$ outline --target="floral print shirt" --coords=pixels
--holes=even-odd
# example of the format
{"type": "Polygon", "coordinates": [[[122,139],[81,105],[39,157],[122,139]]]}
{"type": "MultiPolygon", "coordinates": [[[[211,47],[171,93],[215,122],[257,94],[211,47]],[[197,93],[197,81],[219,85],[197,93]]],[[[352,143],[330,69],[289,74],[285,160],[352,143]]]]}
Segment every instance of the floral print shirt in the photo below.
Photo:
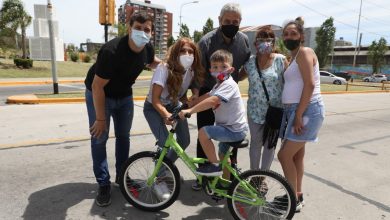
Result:
{"type": "MultiPolygon", "coordinates": [[[[256,65],[256,56],[252,55],[244,66],[245,69],[248,75],[249,86],[248,91],[247,112],[248,116],[256,123],[260,124],[264,124],[265,120],[266,113],[269,106],[267,100],[256,65]]],[[[270,105],[277,107],[282,107],[281,96],[282,96],[283,80],[283,73],[285,68],[284,61],[286,56],[279,54],[275,54],[273,61],[270,67],[265,69],[261,70],[262,78],[264,81],[267,91],[269,95],[270,105]]]]}

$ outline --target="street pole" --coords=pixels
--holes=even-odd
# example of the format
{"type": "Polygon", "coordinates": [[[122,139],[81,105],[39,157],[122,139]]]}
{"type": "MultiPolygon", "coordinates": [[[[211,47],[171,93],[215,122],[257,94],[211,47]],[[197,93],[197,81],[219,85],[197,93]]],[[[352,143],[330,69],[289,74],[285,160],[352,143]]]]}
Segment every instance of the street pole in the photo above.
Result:
{"type": "Polygon", "coordinates": [[[52,74],[53,82],[53,86],[54,94],[58,94],[59,93],[58,86],[57,72],[56,59],[56,55],[55,42],[53,26],[52,21],[52,5],[50,0],[48,0],[47,8],[48,10],[48,20],[49,32],[50,44],[51,58],[52,74]]]}
{"type": "Polygon", "coordinates": [[[183,6],[189,4],[193,3],[197,3],[200,1],[190,1],[192,2],[188,2],[181,4],[180,8],[179,21],[179,34],[180,36],[182,25],[182,10],[183,6]]]}
{"type": "Polygon", "coordinates": [[[358,22],[357,32],[356,36],[355,51],[353,59],[353,67],[357,66],[356,65],[356,56],[357,50],[358,44],[357,46],[358,42],[359,31],[360,25],[361,12],[362,8],[362,0],[361,0],[360,4],[360,8],[358,22]]]}
{"type": "Polygon", "coordinates": [[[104,25],[105,35],[105,42],[109,41],[108,40],[108,25],[106,24],[104,25]]]}

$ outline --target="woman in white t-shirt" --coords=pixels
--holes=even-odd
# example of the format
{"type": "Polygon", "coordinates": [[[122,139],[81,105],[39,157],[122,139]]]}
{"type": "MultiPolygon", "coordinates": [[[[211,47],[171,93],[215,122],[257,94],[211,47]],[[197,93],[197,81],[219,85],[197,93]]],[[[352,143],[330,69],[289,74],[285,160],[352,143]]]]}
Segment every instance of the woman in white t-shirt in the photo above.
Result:
{"type": "MultiPolygon", "coordinates": [[[[204,74],[204,70],[201,63],[200,53],[196,44],[190,38],[181,38],[170,47],[165,61],[158,65],[152,77],[150,89],[145,102],[143,112],[152,132],[157,140],[158,147],[163,147],[168,135],[168,130],[166,125],[171,125],[172,121],[168,120],[173,109],[182,103],[188,102],[187,95],[187,90],[191,87],[193,98],[198,97],[198,86],[202,82],[204,74]]],[[[190,143],[190,135],[187,120],[178,120],[176,127],[176,136],[179,144],[184,150],[190,143]]],[[[168,153],[167,157],[173,162],[177,159],[176,153],[172,150],[168,153]]]]}

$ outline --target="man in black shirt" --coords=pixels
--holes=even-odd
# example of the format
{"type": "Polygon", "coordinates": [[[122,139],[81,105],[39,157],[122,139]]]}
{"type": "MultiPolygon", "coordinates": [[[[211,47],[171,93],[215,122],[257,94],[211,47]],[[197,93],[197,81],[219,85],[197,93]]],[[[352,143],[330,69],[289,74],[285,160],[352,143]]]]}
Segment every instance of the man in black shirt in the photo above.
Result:
{"type": "MultiPolygon", "coordinates": [[[[235,3],[226,3],[221,10],[219,18],[219,28],[216,29],[208,33],[202,37],[198,44],[202,54],[202,63],[207,72],[210,68],[210,57],[216,50],[223,49],[229,51],[233,56],[233,66],[235,70],[231,75],[236,82],[238,81],[238,72],[245,63],[250,58],[250,51],[248,37],[242,32],[238,31],[241,20],[241,10],[239,5],[235,3]]],[[[215,120],[213,111],[211,109],[197,113],[197,123],[198,129],[210,125],[214,125],[215,120]]],[[[216,82],[210,73],[206,73],[206,77],[204,82],[199,91],[199,96],[209,92],[212,89],[216,82]]],[[[197,147],[197,157],[202,158],[207,158],[198,140],[197,147]]],[[[195,190],[200,190],[201,186],[196,182],[191,186],[195,190]]],[[[235,149],[231,158],[232,162],[235,162],[237,151],[235,149]]]]}
{"type": "Polygon", "coordinates": [[[107,160],[106,149],[106,143],[108,139],[110,122],[110,116],[113,118],[116,141],[115,145],[116,167],[116,183],[118,183],[121,166],[129,156],[129,150],[130,144],[129,135],[133,117],[134,105],[132,97],[132,86],[139,75],[147,64],[151,67],[157,66],[159,61],[154,54],[154,49],[149,41],[152,33],[153,23],[151,16],[140,14],[135,14],[130,18],[129,34],[123,37],[114,39],[103,45],[99,52],[96,63],[92,65],[88,72],[85,82],[86,88],[86,102],[88,113],[91,138],[91,147],[93,163],[93,170],[99,186],[98,194],[96,198],[96,204],[100,206],[106,206],[111,203],[110,184],[110,177],[107,160]]]}

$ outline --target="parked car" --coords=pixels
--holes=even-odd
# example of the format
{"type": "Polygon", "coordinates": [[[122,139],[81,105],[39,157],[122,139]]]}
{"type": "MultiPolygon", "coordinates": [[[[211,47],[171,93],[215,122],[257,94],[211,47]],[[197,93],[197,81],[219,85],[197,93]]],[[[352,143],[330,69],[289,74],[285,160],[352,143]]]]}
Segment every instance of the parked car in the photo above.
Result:
{"type": "Polygon", "coordinates": [[[347,82],[347,80],[341,77],[336,76],[333,74],[326,71],[320,71],[320,79],[321,83],[335,84],[337,85],[346,84],[347,82]]]}
{"type": "Polygon", "coordinates": [[[367,77],[364,77],[363,80],[365,82],[383,82],[387,81],[387,77],[385,75],[379,74],[375,74],[367,77]]]}
{"type": "Polygon", "coordinates": [[[351,74],[350,74],[347,72],[339,71],[341,72],[334,72],[334,76],[335,75],[339,77],[341,77],[347,80],[348,82],[351,78],[351,74]]]}

